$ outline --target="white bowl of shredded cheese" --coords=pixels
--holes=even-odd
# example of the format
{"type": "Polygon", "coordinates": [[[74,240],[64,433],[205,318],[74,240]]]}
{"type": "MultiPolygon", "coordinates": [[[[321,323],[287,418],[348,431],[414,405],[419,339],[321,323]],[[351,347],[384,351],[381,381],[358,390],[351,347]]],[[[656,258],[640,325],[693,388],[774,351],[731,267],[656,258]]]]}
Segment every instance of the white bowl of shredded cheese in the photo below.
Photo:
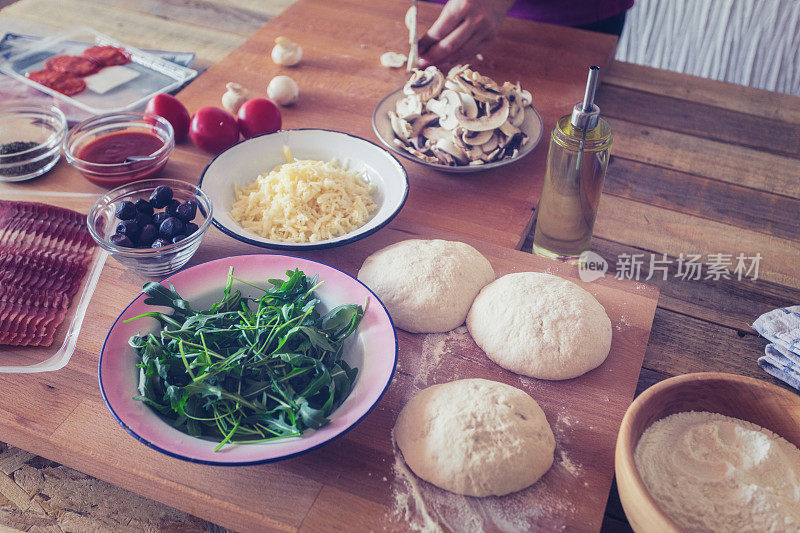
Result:
{"type": "Polygon", "coordinates": [[[395,157],[377,145],[355,136],[335,131],[311,129],[280,131],[252,138],[234,145],[215,157],[202,173],[199,186],[211,199],[215,208],[213,224],[226,234],[251,245],[284,250],[302,250],[326,248],[350,243],[374,233],[387,224],[399,213],[408,195],[409,183],[406,171],[395,157]]]}

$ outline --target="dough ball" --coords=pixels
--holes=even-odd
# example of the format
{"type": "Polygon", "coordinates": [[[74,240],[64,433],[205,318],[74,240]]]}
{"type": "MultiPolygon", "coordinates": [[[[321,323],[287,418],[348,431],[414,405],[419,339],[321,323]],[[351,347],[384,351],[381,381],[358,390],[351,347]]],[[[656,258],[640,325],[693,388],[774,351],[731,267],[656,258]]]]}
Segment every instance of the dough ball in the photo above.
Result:
{"type": "Polygon", "coordinates": [[[549,274],[527,272],[506,275],[485,287],[475,299],[466,321],[470,333],[475,341],[486,353],[488,357],[502,367],[516,373],[541,379],[560,380],[577,377],[602,364],[609,352],[612,334],[611,323],[602,305],[589,293],[572,282],[549,274]]]}
{"type": "Polygon", "coordinates": [[[506,384],[482,379],[465,379],[429,387],[421,391],[407,403],[399,415],[394,431],[395,438],[407,464],[416,475],[437,486],[455,493],[480,497],[494,495],[500,496],[521,490],[535,483],[552,465],[555,446],[554,436],[542,410],[534,399],[521,390],[506,384]]]}
{"type": "Polygon", "coordinates": [[[372,289],[385,305],[396,327],[414,333],[436,333],[449,331],[463,324],[472,302],[482,287],[494,279],[494,271],[489,261],[470,245],[462,242],[412,239],[396,243],[374,253],[366,259],[358,274],[358,279],[372,289]]]}

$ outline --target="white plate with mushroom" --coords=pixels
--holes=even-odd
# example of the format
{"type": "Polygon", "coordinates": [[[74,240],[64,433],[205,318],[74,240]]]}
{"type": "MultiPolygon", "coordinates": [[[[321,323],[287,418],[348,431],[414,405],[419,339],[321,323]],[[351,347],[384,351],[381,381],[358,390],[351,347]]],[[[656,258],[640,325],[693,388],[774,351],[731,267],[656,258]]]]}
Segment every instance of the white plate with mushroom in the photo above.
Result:
{"type": "Polygon", "coordinates": [[[509,164],[529,154],[541,140],[543,128],[542,119],[531,104],[532,96],[519,85],[508,82],[500,85],[466,66],[456,66],[445,76],[435,67],[415,71],[404,87],[390,94],[379,103],[373,115],[373,129],[386,147],[405,158],[444,172],[463,173],[476,172],[509,164]]]}

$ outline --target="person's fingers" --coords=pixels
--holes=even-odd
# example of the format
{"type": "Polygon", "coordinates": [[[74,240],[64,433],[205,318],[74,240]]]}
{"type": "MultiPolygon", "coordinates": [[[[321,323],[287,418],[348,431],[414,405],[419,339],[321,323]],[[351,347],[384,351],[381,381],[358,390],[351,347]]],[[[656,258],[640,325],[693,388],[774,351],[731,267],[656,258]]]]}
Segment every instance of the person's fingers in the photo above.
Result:
{"type": "Polygon", "coordinates": [[[484,31],[475,34],[462,46],[458,53],[459,58],[468,62],[472,62],[475,54],[478,53],[491,37],[491,31],[484,31]]]}
{"type": "Polygon", "coordinates": [[[428,63],[435,64],[440,62],[450,56],[459,53],[460,48],[476,34],[483,34],[478,25],[470,21],[464,21],[452,32],[444,38],[433,45],[423,54],[421,54],[428,63]]]}
{"type": "Polygon", "coordinates": [[[435,41],[439,41],[445,38],[461,24],[465,18],[465,14],[459,2],[455,1],[449,1],[442,10],[439,16],[433,24],[427,31],[425,36],[435,41]]]}
{"type": "Polygon", "coordinates": [[[463,2],[456,0],[449,0],[445,5],[436,20],[423,36],[418,41],[419,54],[424,54],[431,47],[443,39],[458,27],[464,21],[466,14],[463,8],[463,2]]]}
{"type": "Polygon", "coordinates": [[[426,34],[418,40],[418,53],[423,56],[429,49],[433,45],[439,41],[426,34]]]}

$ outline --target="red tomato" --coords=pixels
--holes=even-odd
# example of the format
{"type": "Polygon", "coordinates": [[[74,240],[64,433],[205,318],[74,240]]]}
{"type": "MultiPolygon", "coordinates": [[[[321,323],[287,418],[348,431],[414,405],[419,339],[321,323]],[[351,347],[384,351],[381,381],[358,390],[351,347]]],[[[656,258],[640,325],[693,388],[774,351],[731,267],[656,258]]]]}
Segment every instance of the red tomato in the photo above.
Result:
{"type": "Polygon", "coordinates": [[[279,109],[272,101],[265,98],[257,98],[246,101],[241,107],[238,112],[238,122],[240,130],[245,138],[250,138],[257,135],[276,131],[281,128],[281,114],[279,109]]]}
{"type": "Polygon", "coordinates": [[[185,106],[176,98],[168,94],[157,94],[148,103],[144,112],[157,115],[165,119],[172,125],[176,142],[182,141],[186,136],[189,130],[190,122],[190,116],[185,106]]]}
{"type": "Polygon", "coordinates": [[[209,153],[216,154],[236,143],[239,138],[239,128],[233,116],[223,109],[208,106],[199,109],[192,118],[189,135],[197,147],[209,153]]]}

